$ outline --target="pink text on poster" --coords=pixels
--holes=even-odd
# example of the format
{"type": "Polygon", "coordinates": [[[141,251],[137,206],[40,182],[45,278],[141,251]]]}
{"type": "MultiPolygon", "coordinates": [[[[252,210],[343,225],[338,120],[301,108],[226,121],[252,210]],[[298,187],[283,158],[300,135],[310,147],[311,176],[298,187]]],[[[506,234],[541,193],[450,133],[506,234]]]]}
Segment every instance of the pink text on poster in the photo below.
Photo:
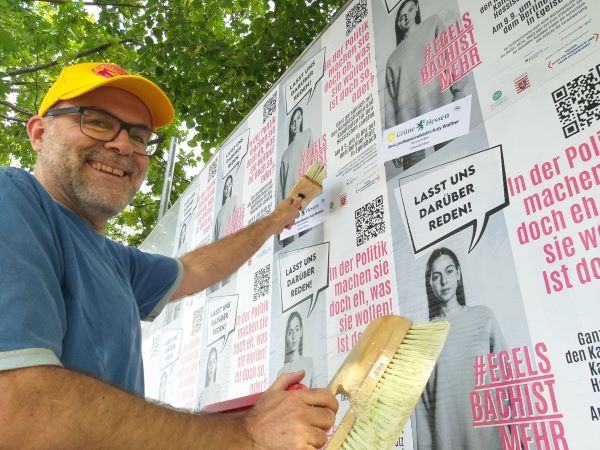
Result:
{"type": "Polygon", "coordinates": [[[234,383],[243,383],[251,387],[249,394],[263,392],[267,387],[268,381],[266,371],[266,364],[268,360],[269,327],[270,305],[269,299],[264,299],[252,305],[251,309],[243,312],[236,317],[236,328],[235,341],[233,349],[234,375],[234,383]]]}
{"type": "Polygon", "coordinates": [[[424,52],[424,63],[421,69],[421,84],[426,84],[437,77],[440,83],[440,88],[443,92],[458,81],[463,78],[481,63],[476,41],[473,34],[473,26],[469,12],[465,12],[460,19],[456,21],[434,38],[432,42],[427,45],[424,52]]]}
{"type": "Polygon", "coordinates": [[[527,218],[518,225],[515,231],[519,245],[526,246],[538,242],[543,245],[542,249],[545,265],[539,278],[547,295],[560,292],[578,286],[600,281],[600,257],[597,256],[600,237],[598,189],[600,185],[600,131],[581,139],[566,147],[557,155],[535,163],[526,174],[519,174],[508,179],[509,193],[522,201],[521,205],[527,218]]]}
{"type": "Polygon", "coordinates": [[[375,76],[370,67],[372,63],[372,57],[371,38],[369,26],[369,22],[364,20],[344,42],[329,55],[325,61],[326,80],[323,91],[329,96],[327,102],[329,111],[336,109],[344,100],[350,99],[353,105],[374,86],[375,76]]]}
{"type": "Polygon", "coordinates": [[[249,157],[245,167],[249,173],[247,183],[249,185],[257,181],[263,183],[271,179],[275,169],[274,157],[276,129],[276,117],[273,116],[263,125],[256,135],[252,136],[249,142],[249,157]]]}
{"type": "Polygon", "coordinates": [[[196,219],[195,234],[202,236],[208,235],[210,231],[212,223],[212,218],[214,207],[214,201],[216,185],[216,178],[213,178],[207,185],[205,189],[201,191],[197,198],[195,218],[196,219]]]}
{"type": "Polygon", "coordinates": [[[498,427],[504,449],[541,448],[568,449],[563,422],[563,416],[558,407],[555,390],[555,377],[551,370],[551,365],[546,344],[539,341],[532,350],[528,345],[485,355],[476,356],[473,367],[475,382],[474,390],[469,394],[474,427],[498,427]]]}
{"type": "Polygon", "coordinates": [[[337,353],[344,353],[349,351],[356,343],[365,327],[373,320],[381,316],[393,314],[391,281],[393,274],[387,240],[380,240],[371,244],[364,249],[358,251],[350,258],[341,260],[329,269],[331,282],[334,288],[333,295],[328,306],[328,317],[336,321],[337,325],[337,353]]]}

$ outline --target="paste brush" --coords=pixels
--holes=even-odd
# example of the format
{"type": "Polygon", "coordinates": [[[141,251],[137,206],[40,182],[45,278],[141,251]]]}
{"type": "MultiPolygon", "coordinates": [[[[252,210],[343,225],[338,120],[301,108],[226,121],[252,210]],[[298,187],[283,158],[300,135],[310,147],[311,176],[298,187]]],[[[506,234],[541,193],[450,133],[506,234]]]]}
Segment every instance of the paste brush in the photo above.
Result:
{"type": "Polygon", "coordinates": [[[350,407],[327,445],[327,450],[340,449],[386,449],[394,446],[424,389],[443,346],[449,330],[449,323],[444,321],[435,321],[430,323],[415,325],[409,320],[401,316],[392,315],[381,317],[371,322],[331,381],[328,387],[334,395],[342,393],[350,398],[350,407]]]}
{"type": "Polygon", "coordinates": [[[317,161],[312,164],[307,171],[296,183],[286,197],[289,199],[295,199],[298,197],[302,198],[302,210],[317,196],[321,193],[323,180],[325,179],[327,173],[326,166],[317,161]]]}

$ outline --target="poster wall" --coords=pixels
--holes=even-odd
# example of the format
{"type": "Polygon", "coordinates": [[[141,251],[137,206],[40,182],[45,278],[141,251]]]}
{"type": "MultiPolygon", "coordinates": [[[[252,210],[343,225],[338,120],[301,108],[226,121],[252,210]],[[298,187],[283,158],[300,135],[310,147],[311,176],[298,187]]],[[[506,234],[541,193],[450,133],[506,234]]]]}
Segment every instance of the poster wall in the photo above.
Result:
{"type": "MultiPolygon", "coordinates": [[[[327,165],[328,174],[321,194],[304,209],[294,227],[268,241],[238,272],[200,294],[168,306],[154,323],[143,326],[147,396],[175,406],[196,409],[261,392],[282,372],[304,369],[307,387],[325,387],[369,323],[382,315],[401,314],[418,323],[444,318],[452,324],[448,341],[415,411],[396,446],[405,449],[591,449],[600,441],[600,96],[600,10],[594,0],[358,0],[350,1],[232,134],[142,247],[176,256],[230,234],[267,215],[315,160],[327,165]]],[[[342,411],[348,402],[340,397],[342,411]]]]}

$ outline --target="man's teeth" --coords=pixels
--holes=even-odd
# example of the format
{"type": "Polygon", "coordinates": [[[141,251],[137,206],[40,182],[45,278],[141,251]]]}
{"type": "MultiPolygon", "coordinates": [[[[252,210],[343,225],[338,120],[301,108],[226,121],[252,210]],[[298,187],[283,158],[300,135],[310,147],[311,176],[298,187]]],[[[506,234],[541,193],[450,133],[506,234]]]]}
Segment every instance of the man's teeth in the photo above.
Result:
{"type": "Polygon", "coordinates": [[[115,175],[119,176],[123,176],[124,175],[124,171],[117,169],[96,162],[92,164],[92,168],[99,170],[115,175]]]}

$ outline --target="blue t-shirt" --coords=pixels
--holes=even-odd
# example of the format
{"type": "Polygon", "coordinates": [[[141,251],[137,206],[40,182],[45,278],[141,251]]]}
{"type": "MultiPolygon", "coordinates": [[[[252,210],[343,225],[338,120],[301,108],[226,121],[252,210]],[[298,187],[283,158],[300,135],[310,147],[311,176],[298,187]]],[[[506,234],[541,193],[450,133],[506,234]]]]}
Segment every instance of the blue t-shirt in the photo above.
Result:
{"type": "Polygon", "coordinates": [[[42,365],[57,365],[93,376],[140,396],[144,394],[140,318],[155,317],[176,288],[182,275],[181,265],[174,259],[146,253],[114,242],[98,233],[73,212],[54,201],[33,176],[22,169],[2,167],[0,171],[0,370],[4,370],[42,365]]]}

